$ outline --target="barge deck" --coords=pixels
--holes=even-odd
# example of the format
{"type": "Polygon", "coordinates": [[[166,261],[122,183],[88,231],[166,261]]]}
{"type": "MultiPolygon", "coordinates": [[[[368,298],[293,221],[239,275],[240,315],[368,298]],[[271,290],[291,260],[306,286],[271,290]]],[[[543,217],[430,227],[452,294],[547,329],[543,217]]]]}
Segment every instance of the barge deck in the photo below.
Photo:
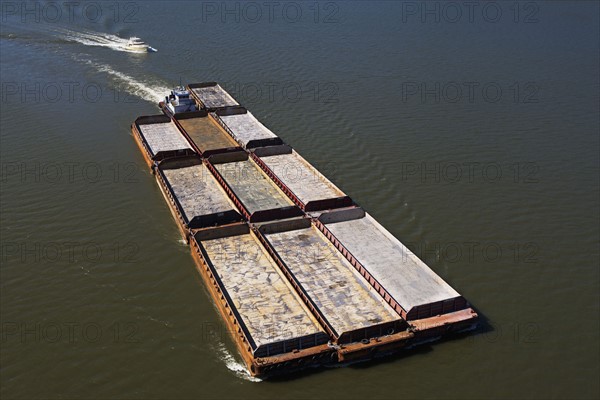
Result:
{"type": "Polygon", "coordinates": [[[188,84],[188,88],[195,99],[203,108],[210,111],[214,111],[221,108],[239,106],[239,103],[216,82],[205,82],[201,83],[188,84]]]}
{"type": "Polygon", "coordinates": [[[224,185],[229,188],[234,198],[239,200],[239,206],[250,222],[262,222],[275,219],[283,219],[303,215],[302,211],[279,189],[275,183],[270,180],[252,160],[247,158],[243,160],[213,164],[216,175],[222,179],[224,185]]]}
{"type": "Polygon", "coordinates": [[[369,287],[347,261],[307,219],[305,228],[290,230],[272,230],[264,235],[280,260],[283,268],[298,285],[300,289],[311,301],[337,343],[350,343],[394,333],[406,326],[401,317],[369,287]]]}
{"type": "Polygon", "coordinates": [[[295,151],[287,146],[275,146],[275,148],[266,148],[262,151],[257,149],[252,155],[254,159],[279,186],[305,211],[314,211],[349,206],[353,204],[352,200],[295,151]]]}
{"type": "Polygon", "coordinates": [[[148,164],[152,167],[154,163],[168,157],[190,155],[195,153],[188,141],[177,128],[170,118],[163,115],[153,115],[151,116],[143,116],[136,119],[132,127],[132,133],[137,143],[145,157],[148,164]]]}
{"type": "Polygon", "coordinates": [[[169,197],[173,199],[182,217],[186,228],[193,229],[241,221],[242,217],[228,198],[226,193],[199,158],[188,158],[183,160],[173,159],[164,160],[157,168],[157,177],[168,191],[169,197]]]}
{"type": "Polygon", "coordinates": [[[280,145],[284,142],[270,130],[256,119],[251,112],[242,107],[231,107],[216,111],[215,116],[221,124],[231,135],[235,139],[246,149],[250,149],[259,147],[280,145]]]}
{"type": "MultiPolygon", "coordinates": [[[[319,227],[354,265],[358,270],[403,318],[410,320],[426,318],[459,310],[466,307],[466,301],[412,252],[368,214],[363,211],[362,216],[358,218],[322,224],[317,223],[319,227]]],[[[321,219],[327,220],[327,215],[321,215],[321,219]]]]}
{"type": "Polygon", "coordinates": [[[252,354],[256,357],[266,357],[287,352],[296,349],[300,350],[327,343],[329,338],[295,292],[275,263],[246,224],[240,226],[239,234],[197,241],[203,250],[203,255],[213,270],[225,295],[237,314],[248,339],[252,354]]]}
{"type": "Polygon", "coordinates": [[[208,157],[213,154],[223,153],[235,151],[240,151],[241,149],[237,142],[216,122],[212,116],[205,111],[198,111],[178,114],[173,117],[174,122],[189,139],[198,153],[204,157],[208,157]]]}

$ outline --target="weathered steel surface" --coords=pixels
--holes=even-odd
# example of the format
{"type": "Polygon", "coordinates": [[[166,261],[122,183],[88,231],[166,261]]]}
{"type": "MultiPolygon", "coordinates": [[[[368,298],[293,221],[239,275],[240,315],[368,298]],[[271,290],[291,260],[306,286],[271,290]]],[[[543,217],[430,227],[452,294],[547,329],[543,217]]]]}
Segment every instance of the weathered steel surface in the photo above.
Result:
{"type": "MultiPolygon", "coordinates": [[[[438,309],[436,313],[456,311],[455,307],[461,305],[466,306],[465,302],[455,301],[460,295],[396,238],[368,214],[361,218],[325,224],[327,228],[341,244],[368,272],[401,307],[405,311],[401,313],[405,318],[417,311],[417,307],[425,307],[439,302],[446,303],[445,309],[438,309]]],[[[431,316],[419,312],[415,316],[422,317],[431,316]]]]}
{"type": "Polygon", "coordinates": [[[338,337],[340,342],[360,340],[366,337],[377,336],[392,332],[401,325],[401,319],[388,304],[371,290],[345,258],[313,227],[283,232],[266,233],[266,237],[293,276],[313,302],[338,337]],[[371,329],[376,326],[382,329],[371,329]]]}
{"type": "Polygon", "coordinates": [[[225,110],[216,112],[217,117],[236,140],[245,148],[251,148],[269,145],[277,145],[283,143],[275,134],[254,117],[252,113],[243,108],[239,108],[231,111],[225,110]]]}
{"type": "Polygon", "coordinates": [[[222,164],[216,164],[215,167],[236,195],[244,205],[250,214],[259,211],[294,206],[294,204],[250,159],[243,161],[233,162],[222,164]]]}
{"type": "Polygon", "coordinates": [[[205,116],[207,117],[201,117],[181,119],[177,119],[178,122],[199,150],[203,153],[221,149],[225,149],[234,147],[238,147],[238,144],[232,139],[230,135],[221,128],[219,126],[211,117],[205,116]]]}
{"type": "MultiPolygon", "coordinates": [[[[229,297],[223,294],[223,290],[214,268],[206,261],[208,257],[205,250],[200,246],[198,237],[192,236],[190,242],[192,256],[196,262],[196,266],[227,326],[228,330],[237,346],[243,359],[252,375],[271,376],[293,371],[307,367],[321,365],[329,361],[337,361],[337,352],[327,344],[320,345],[296,351],[289,352],[267,357],[255,357],[252,349],[247,338],[247,329],[243,329],[238,313],[233,313],[229,297]]],[[[220,233],[215,235],[210,234],[202,236],[224,237],[220,233]]],[[[248,227],[245,223],[245,228],[244,232],[248,234],[248,227]]],[[[218,230],[222,230],[221,226],[218,230]]]]}
{"type": "Polygon", "coordinates": [[[140,124],[139,127],[141,134],[147,143],[153,156],[161,152],[167,152],[187,149],[191,150],[191,146],[175,125],[171,122],[167,122],[165,123],[140,124]]]}
{"type": "Polygon", "coordinates": [[[152,170],[155,164],[152,158],[152,154],[146,141],[142,138],[141,133],[138,127],[135,123],[131,125],[131,132],[135,142],[141,152],[144,159],[146,163],[150,168],[152,170]]]}
{"type": "Polygon", "coordinates": [[[465,309],[445,314],[411,321],[412,329],[418,337],[426,336],[431,333],[435,332],[440,333],[447,333],[452,330],[455,331],[468,330],[474,328],[478,317],[476,311],[471,308],[467,308],[465,309]]]}
{"type": "Polygon", "coordinates": [[[168,185],[174,196],[190,228],[198,228],[221,223],[229,223],[242,218],[237,211],[213,176],[203,164],[173,169],[161,169],[160,173],[164,175],[168,185]]]}
{"type": "Polygon", "coordinates": [[[415,335],[411,332],[407,331],[404,331],[381,337],[373,338],[356,343],[345,344],[338,349],[337,353],[339,362],[350,362],[370,359],[387,355],[396,351],[400,350],[408,345],[415,335]]]}
{"type": "Polygon", "coordinates": [[[252,233],[234,236],[230,236],[201,242],[211,263],[248,333],[248,337],[256,357],[264,357],[307,348],[326,343],[329,339],[295,293],[268,254],[252,233]]]}
{"type": "Polygon", "coordinates": [[[333,208],[352,205],[352,201],[346,195],[296,152],[292,151],[291,153],[268,156],[258,158],[291,193],[291,197],[300,201],[302,206],[308,211],[329,208],[333,208]],[[311,203],[314,204],[311,208],[311,203]]]}
{"type": "Polygon", "coordinates": [[[222,107],[236,106],[239,105],[237,101],[218,84],[213,82],[206,82],[208,83],[192,84],[188,85],[197,100],[199,100],[206,109],[214,109],[222,107]]]}

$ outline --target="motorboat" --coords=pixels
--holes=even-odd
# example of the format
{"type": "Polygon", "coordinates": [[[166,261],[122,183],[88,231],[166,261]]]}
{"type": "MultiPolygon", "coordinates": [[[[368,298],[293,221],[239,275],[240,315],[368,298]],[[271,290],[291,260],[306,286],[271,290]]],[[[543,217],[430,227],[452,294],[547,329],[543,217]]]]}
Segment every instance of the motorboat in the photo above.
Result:
{"type": "Polygon", "coordinates": [[[139,38],[137,37],[131,37],[128,42],[124,47],[125,50],[133,52],[148,52],[157,51],[151,47],[139,38]]]}

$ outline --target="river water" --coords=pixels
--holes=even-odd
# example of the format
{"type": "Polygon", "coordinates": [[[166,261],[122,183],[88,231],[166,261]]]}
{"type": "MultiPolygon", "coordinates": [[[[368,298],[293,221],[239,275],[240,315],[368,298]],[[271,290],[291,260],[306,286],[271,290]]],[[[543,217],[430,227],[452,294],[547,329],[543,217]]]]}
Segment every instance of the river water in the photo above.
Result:
{"type": "Polygon", "coordinates": [[[79,3],[2,1],[1,78],[1,326],[0,395],[7,398],[599,398],[599,368],[599,5],[595,1],[473,2],[230,2],[152,1],[79,3]],[[168,209],[131,136],[129,126],[138,115],[158,114],[157,101],[179,82],[219,81],[236,99],[365,208],[471,302],[484,319],[478,332],[374,363],[309,372],[291,378],[260,382],[247,376],[168,209]],[[140,55],[122,51],[120,46],[129,36],[138,36],[159,51],[140,55]]]}

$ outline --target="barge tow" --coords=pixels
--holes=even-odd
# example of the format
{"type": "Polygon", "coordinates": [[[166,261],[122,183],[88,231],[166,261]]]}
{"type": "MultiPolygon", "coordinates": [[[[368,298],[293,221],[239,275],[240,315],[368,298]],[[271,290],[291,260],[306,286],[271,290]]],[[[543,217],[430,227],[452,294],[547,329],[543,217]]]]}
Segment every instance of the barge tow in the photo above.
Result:
{"type": "Polygon", "coordinates": [[[265,377],[289,373],[305,368],[368,360],[475,327],[479,316],[464,298],[353,200],[240,104],[216,82],[205,82],[178,88],[160,104],[164,114],[138,117],[131,126],[133,136],[157,182],[184,238],[189,245],[197,267],[251,375],[265,377]]]}

